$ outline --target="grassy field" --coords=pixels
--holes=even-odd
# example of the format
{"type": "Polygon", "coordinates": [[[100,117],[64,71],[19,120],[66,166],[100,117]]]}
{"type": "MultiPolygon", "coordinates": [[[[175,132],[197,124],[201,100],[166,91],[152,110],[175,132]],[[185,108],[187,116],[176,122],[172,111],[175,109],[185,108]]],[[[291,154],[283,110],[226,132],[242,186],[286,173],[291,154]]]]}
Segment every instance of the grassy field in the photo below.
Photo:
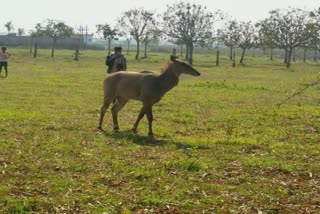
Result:
{"type": "MultiPolygon", "coordinates": [[[[119,114],[120,133],[113,133],[109,108],[104,121],[105,134],[96,131],[102,98],[102,81],[105,76],[105,51],[81,51],[80,62],[72,61],[72,51],[56,50],[56,57],[52,59],[48,50],[40,50],[36,60],[24,49],[11,49],[12,56],[9,63],[9,77],[0,79],[0,213],[192,213],[320,213],[320,111],[319,98],[320,86],[311,87],[303,93],[282,104],[279,109],[278,104],[319,77],[320,64],[295,62],[289,70],[279,61],[270,61],[260,58],[248,58],[244,66],[231,67],[227,57],[223,58],[219,68],[214,65],[215,56],[195,55],[194,67],[203,74],[199,77],[181,76],[179,85],[169,92],[154,108],[154,139],[147,138],[147,118],[141,121],[137,134],[131,133],[130,129],[138,114],[141,104],[131,100],[119,114]]],[[[150,53],[148,58],[135,62],[133,53],[127,57],[129,70],[138,71],[147,69],[157,71],[167,62],[169,54],[150,53]]]]}

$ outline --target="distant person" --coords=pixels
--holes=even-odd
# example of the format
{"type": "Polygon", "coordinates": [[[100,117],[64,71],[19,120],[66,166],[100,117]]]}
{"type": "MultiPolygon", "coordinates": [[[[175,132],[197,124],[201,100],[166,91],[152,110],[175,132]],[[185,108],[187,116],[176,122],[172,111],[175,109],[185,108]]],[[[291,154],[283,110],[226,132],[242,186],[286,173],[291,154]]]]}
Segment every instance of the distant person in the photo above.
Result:
{"type": "Polygon", "coordinates": [[[122,53],[122,48],[120,47],[115,47],[114,49],[114,53],[110,55],[107,56],[105,64],[108,66],[107,73],[112,73],[120,71],[125,71],[127,70],[126,59],[122,53]]]}
{"type": "Polygon", "coordinates": [[[7,77],[8,75],[8,59],[10,55],[10,54],[11,53],[7,52],[7,48],[5,47],[1,47],[0,58],[0,74],[1,76],[2,67],[4,67],[6,75],[4,76],[7,77]]]}

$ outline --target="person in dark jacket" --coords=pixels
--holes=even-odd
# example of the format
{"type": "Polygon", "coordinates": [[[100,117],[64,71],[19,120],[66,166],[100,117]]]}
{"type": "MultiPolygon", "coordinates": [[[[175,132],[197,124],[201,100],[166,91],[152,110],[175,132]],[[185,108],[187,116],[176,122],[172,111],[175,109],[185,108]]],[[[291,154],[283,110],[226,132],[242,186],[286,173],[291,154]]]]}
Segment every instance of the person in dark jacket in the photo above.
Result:
{"type": "Polygon", "coordinates": [[[127,70],[126,59],[122,53],[122,48],[120,47],[115,47],[114,49],[114,53],[110,55],[107,56],[105,64],[108,66],[107,73],[112,73],[120,71],[125,71],[127,70]]]}

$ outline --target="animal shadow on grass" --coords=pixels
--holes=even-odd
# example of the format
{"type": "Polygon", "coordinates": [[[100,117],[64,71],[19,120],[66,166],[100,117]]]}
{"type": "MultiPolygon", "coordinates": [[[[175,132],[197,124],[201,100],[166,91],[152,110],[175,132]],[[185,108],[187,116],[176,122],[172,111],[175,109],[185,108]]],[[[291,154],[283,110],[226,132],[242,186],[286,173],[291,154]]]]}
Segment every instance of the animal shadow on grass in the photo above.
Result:
{"type": "Polygon", "coordinates": [[[104,136],[125,142],[131,142],[138,145],[149,146],[164,146],[169,144],[173,146],[174,144],[177,149],[183,149],[190,148],[194,147],[182,142],[178,142],[174,141],[171,137],[167,136],[162,136],[158,138],[157,137],[143,136],[136,133],[132,132],[132,130],[128,130],[113,132],[101,131],[100,129],[100,131],[104,136]]]}
{"type": "Polygon", "coordinates": [[[167,144],[170,139],[157,139],[154,137],[146,136],[142,136],[136,133],[135,133],[131,130],[126,130],[122,131],[112,132],[101,131],[105,136],[110,138],[110,137],[116,140],[127,141],[140,145],[159,146],[163,146],[167,144]]]}

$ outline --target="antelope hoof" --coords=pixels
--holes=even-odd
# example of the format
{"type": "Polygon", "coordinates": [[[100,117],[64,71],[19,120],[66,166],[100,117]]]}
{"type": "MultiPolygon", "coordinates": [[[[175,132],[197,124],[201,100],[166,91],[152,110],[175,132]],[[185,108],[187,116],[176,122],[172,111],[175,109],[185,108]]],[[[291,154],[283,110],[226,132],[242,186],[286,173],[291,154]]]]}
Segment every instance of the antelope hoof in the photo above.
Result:
{"type": "Polygon", "coordinates": [[[114,127],[114,132],[119,132],[119,127],[114,127]]]}
{"type": "Polygon", "coordinates": [[[101,126],[98,126],[97,129],[98,131],[103,132],[104,131],[101,126]]]}

